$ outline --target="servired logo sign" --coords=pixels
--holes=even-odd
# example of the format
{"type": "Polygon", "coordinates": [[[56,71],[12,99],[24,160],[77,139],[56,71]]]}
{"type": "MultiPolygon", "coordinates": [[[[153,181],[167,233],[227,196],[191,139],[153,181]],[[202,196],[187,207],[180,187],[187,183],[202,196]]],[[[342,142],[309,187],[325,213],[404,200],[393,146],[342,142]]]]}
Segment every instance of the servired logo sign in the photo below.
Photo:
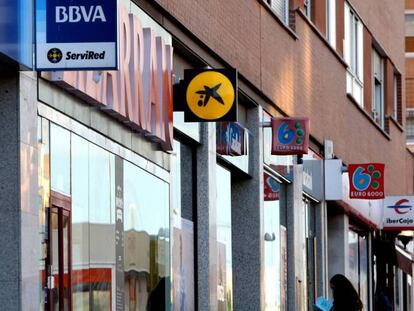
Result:
{"type": "Polygon", "coordinates": [[[116,0],[36,0],[36,40],[37,44],[36,51],[36,66],[38,70],[92,69],[116,69],[117,65],[117,21],[118,9],[116,0]],[[59,50],[61,53],[52,53],[59,50]]]}
{"type": "Polygon", "coordinates": [[[309,136],[309,118],[272,118],[271,124],[272,128],[272,146],[271,155],[283,155],[304,154],[308,154],[309,136]]]}
{"type": "Polygon", "coordinates": [[[354,199],[380,199],[384,198],[384,169],[385,165],[381,163],[370,163],[366,164],[351,164],[348,166],[349,178],[350,191],[349,196],[354,199]]]}
{"type": "Polygon", "coordinates": [[[385,198],[383,208],[383,229],[389,231],[412,230],[414,227],[414,196],[390,196],[385,198]]]}

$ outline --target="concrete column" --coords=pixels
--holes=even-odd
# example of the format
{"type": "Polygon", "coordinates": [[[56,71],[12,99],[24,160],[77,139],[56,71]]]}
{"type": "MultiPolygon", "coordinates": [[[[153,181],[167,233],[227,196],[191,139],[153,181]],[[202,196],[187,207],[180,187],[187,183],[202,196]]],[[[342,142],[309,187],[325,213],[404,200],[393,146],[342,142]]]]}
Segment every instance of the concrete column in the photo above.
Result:
{"type": "Polygon", "coordinates": [[[348,216],[342,213],[337,213],[339,214],[329,215],[328,222],[328,248],[329,266],[328,264],[329,280],[333,275],[338,274],[348,275],[348,271],[349,267],[348,262],[349,257],[348,240],[349,223],[348,216]]]}
{"type": "Polygon", "coordinates": [[[0,122],[1,126],[0,143],[1,147],[0,158],[0,208],[1,212],[0,223],[0,304],[2,310],[39,310],[39,268],[38,211],[39,207],[37,171],[37,95],[36,76],[31,73],[25,73],[11,72],[0,77],[0,122]]]}
{"type": "Polygon", "coordinates": [[[247,179],[242,179],[238,178],[237,181],[232,181],[232,226],[233,282],[234,310],[262,310],[264,307],[264,302],[262,286],[263,282],[263,246],[264,241],[263,224],[262,220],[263,216],[263,154],[262,131],[260,123],[261,108],[253,108],[248,111],[247,118],[247,126],[251,132],[251,136],[249,142],[249,165],[251,178],[247,179]]]}
{"type": "Polygon", "coordinates": [[[216,214],[216,134],[215,123],[201,123],[201,141],[202,145],[196,150],[197,180],[197,214],[196,218],[197,226],[197,257],[198,277],[197,281],[198,289],[198,310],[217,310],[217,241],[216,214]]]}
{"type": "Polygon", "coordinates": [[[303,167],[300,165],[293,165],[293,182],[287,185],[285,203],[286,201],[287,234],[288,238],[287,242],[288,258],[288,276],[287,303],[289,311],[297,311],[306,310],[306,304],[305,264],[304,259],[306,255],[305,222],[305,218],[302,200],[302,185],[303,167]]]}

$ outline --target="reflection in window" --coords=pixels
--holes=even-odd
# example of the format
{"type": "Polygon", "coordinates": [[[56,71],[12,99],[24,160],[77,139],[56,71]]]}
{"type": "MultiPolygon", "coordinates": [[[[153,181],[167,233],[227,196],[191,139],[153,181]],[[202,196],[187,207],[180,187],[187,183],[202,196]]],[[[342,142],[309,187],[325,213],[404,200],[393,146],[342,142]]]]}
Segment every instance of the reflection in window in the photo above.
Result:
{"type": "Polygon", "coordinates": [[[124,259],[125,279],[125,310],[164,310],[170,304],[169,283],[169,248],[169,191],[167,183],[146,172],[130,163],[124,161],[124,231],[125,255],[124,259]]]}
{"type": "Polygon", "coordinates": [[[90,280],[89,259],[89,185],[88,180],[89,174],[89,159],[88,142],[76,135],[72,135],[72,300],[74,310],[89,310],[89,284],[86,280],[90,280]]]}
{"type": "Polygon", "coordinates": [[[66,195],[70,195],[70,132],[55,124],[51,124],[50,129],[51,157],[51,186],[53,191],[59,192],[66,195]]]}
{"type": "Polygon", "coordinates": [[[367,237],[361,235],[354,231],[350,230],[348,232],[349,262],[350,279],[355,288],[358,292],[365,309],[369,311],[368,299],[369,295],[368,278],[368,244],[367,237]]]}
{"type": "MultiPolygon", "coordinates": [[[[188,311],[195,310],[194,291],[194,228],[193,223],[190,219],[186,219],[185,207],[186,201],[181,199],[182,193],[182,184],[189,181],[182,177],[182,153],[185,157],[186,148],[183,153],[181,147],[181,143],[174,139],[174,149],[175,153],[172,159],[172,165],[171,169],[172,179],[172,205],[173,209],[172,222],[173,226],[172,231],[172,285],[173,291],[172,310],[177,311],[185,310],[188,311]]],[[[189,166],[189,162],[185,162],[185,166],[189,166]]],[[[186,172],[183,171],[184,176],[186,172]]]]}
{"type": "Polygon", "coordinates": [[[216,167],[217,205],[217,252],[218,256],[217,269],[218,275],[217,282],[218,310],[233,310],[232,272],[232,252],[231,229],[231,175],[229,171],[218,165],[216,167]]]}
{"type": "Polygon", "coordinates": [[[265,191],[271,191],[273,195],[265,194],[264,209],[263,213],[264,235],[264,283],[265,305],[265,310],[281,310],[281,262],[280,258],[281,254],[280,249],[281,245],[280,240],[280,184],[273,178],[266,174],[264,182],[270,186],[265,186],[265,191]]]}

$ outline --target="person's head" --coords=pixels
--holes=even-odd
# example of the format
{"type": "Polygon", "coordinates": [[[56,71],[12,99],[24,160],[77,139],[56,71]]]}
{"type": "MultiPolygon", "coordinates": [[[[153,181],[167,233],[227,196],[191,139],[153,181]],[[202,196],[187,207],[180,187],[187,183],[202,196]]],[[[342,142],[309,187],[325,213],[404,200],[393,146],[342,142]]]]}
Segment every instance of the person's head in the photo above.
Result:
{"type": "Polygon", "coordinates": [[[339,306],[345,306],[349,305],[354,307],[358,310],[362,309],[362,303],[357,292],[350,281],[343,275],[337,274],[331,278],[330,282],[330,286],[332,290],[333,294],[334,305],[339,306]]]}

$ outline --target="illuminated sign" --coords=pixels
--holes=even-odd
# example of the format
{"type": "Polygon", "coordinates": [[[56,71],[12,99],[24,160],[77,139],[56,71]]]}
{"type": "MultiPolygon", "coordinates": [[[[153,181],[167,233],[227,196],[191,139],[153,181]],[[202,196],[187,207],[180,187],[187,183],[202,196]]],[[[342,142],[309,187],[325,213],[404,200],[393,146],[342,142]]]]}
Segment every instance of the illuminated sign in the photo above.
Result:
{"type": "Polygon", "coordinates": [[[245,155],[247,151],[245,137],[245,129],[240,125],[236,123],[228,122],[221,122],[217,124],[217,153],[224,155],[238,156],[245,155]]]}
{"type": "Polygon", "coordinates": [[[36,69],[41,70],[62,70],[75,69],[79,70],[92,69],[117,69],[117,0],[37,0],[36,7],[36,69]]]}
{"type": "Polygon", "coordinates": [[[48,73],[43,73],[42,77],[49,79],[75,95],[80,97],[89,103],[99,107],[105,112],[123,122],[133,130],[144,133],[147,138],[160,144],[162,150],[172,150],[173,133],[172,116],[172,85],[173,63],[173,49],[171,45],[171,36],[144,13],[137,8],[133,11],[144,15],[142,21],[138,15],[128,13],[125,7],[120,7],[120,29],[123,29],[120,36],[120,48],[121,54],[119,71],[67,71],[48,73]]]}
{"type": "Polygon", "coordinates": [[[188,69],[184,71],[184,79],[183,84],[184,92],[183,96],[179,100],[185,101],[184,109],[186,122],[199,121],[226,121],[237,122],[237,71],[233,69],[188,69]]]}
{"type": "Polygon", "coordinates": [[[349,197],[355,199],[380,199],[384,198],[384,169],[385,165],[378,163],[370,163],[368,164],[351,164],[348,166],[350,190],[349,197]]]}
{"type": "Polygon", "coordinates": [[[414,228],[414,196],[389,196],[384,199],[383,206],[383,229],[388,231],[413,230],[414,228]]]}
{"type": "Polygon", "coordinates": [[[309,118],[272,118],[271,122],[272,130],[272,146],[271,155],[283,155],[304,154],[308,154],[309,138],[309,118]]]}

